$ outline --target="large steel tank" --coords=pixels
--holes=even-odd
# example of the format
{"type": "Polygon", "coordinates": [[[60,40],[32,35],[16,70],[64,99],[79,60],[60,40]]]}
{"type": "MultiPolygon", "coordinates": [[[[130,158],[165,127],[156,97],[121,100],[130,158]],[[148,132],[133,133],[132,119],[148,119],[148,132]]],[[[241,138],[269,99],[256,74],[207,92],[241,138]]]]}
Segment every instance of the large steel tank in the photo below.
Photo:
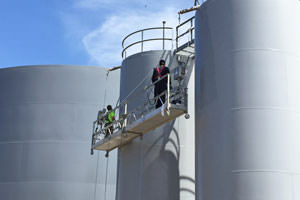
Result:
{"type": "Polygon", "coordinates": [[[300,92],[300,0],[210,0],[203,4],[196,14],[196,92],[196,178],[197,200],[259,200],[263,199],[282,200],[300,200],[300,92]]]}
{"type": "Polygon", "coordinates": [[[109,104],[115,104],[119,96],[119,72],[112,72],[107,77],[107,69],[98,67],[52,65],[53,66],[29,66],[0,69],[0,193],[0,199],[11,200],[72,200],[79,200],[86,199],[91,200],[100,199],[115,200],[116,178],[117,152],[111,152],[109,159],[104,158],[104,153],[98,151],[91,157],[90,148],[92,129],[92,122],[97,118],[97,110],[109,104]]]}
{"type": "MultiPolygon", "coordinates": [[[[185,62],[187,67],[187,75],[185,83],[189,90],[188,110],[191,117],[187,120],[183,116],[156,129],[144,135],[143,139],[137,138],[130,143],[124,146],[119,149],[118,169],[117,200],[154,200],[169,200],[180,199],[191,200],[195,199],[195,188],[194,137],[194,97],[193,93],[194,85],[194,60],[185,58],[185,62]]],[[[120,97],[121,101],[129,95],[128,113],[145,102],[146,94],[141,95],[134,97],[135,93],[133,90],[140,91],[151,83],[151,78],[154,67],[157,67],[160,59],[166,59],[166,65],[172,70],[178,66],[177,57],[173,55],[173,51],[159,51],[149,51],[136,54],[126,58],[122,63],[121,72],[121,76],[120,97]]]]}

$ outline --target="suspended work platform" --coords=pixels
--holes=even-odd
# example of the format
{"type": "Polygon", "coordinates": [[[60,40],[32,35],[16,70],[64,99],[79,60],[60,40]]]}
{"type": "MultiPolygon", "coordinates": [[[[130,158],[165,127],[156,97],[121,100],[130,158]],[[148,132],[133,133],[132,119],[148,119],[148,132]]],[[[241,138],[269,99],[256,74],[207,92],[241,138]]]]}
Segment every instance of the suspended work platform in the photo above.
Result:
{"type": "Polygon", "coordinates": [[[187,109],[187,89],[182,85],[185,74],[185,67],[177,67],[174,71],[174,75],[173,86],[171,86],[171,80],[170,73],[162,77],[155,82],[149,85],[140,91],[122,101],[117,107],[107,112],[104,110],[98,112],[98,118],[93,124],[93,129],[91,149],[91,154],[93,154],[93,150],[102,150],[108,152],[116,148],[123,146],[139,136],[141,137],[145,134],[170,121],[175,119],[181,115],[186,114],[186,118],[188,118],[187,109]],[[159,81],[163,79],[167,79],[166,84],[167,84],[166,89],[161,94],[154,96],[153,91],[159,81]],[[107,123],[109,113],[118,111],[119,116],[118,119],[114,119],[111,123],[107,123]],[[143,104],[139,106],[136,105],[136,99],[143,100],[143,104]],[[133,108],[128,113],[127,109],[128,105],[133,108]]]}
{"type": "Polygon", "coordinates": [[[186,107],[182,105],[171,104],[168,111],[163,107],[156,109],[150,113],[135,121],[131,124],[127,126],[124,130],[119,130],[108,138],[105,138],[96,143],[92,147],[93,149],[100,150],[110,151],[127,143],[131,141],[137,137],[141,136],[146,133],[153,130],[158,127],[172,120],[173,120],[187,112],[186,107]]]}

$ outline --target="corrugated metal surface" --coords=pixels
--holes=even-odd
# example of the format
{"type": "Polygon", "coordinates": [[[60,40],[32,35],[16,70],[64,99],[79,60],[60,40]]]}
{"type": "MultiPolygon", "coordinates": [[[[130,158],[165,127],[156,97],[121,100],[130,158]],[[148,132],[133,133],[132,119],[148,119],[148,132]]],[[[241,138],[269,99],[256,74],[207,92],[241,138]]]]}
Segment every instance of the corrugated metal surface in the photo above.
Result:
{"type": "Polygon", "coordinates": [[[0,69],[0,193],[0,198],[7,200],[36,200],[87,199],[91,200],[98,199],[115,200],[117,152],[111,153],[109,160],[104,158],[104,153],[97,153],[90,157],[90,139],[92,131],[92,121],[96,119],[97,110],[109,103],[116,103],[119,95],[119,72],[112,72],[106,78],[106,69],[95,67],[73,66],[52,66],[31,66],[0,69]],[[108,170],[106,175],[106,167],[108,170]]]}
{"type": "Polygon", "coordinates": [[[236,0],[212,0],[206,2],[196,13],[196,136],[197,199],[202,200],[259,200],[263,199],[282,200],[300,200],[300,114],[300,78],[300,2],[296,0],[246,0],[242,1],[236,0]]]}

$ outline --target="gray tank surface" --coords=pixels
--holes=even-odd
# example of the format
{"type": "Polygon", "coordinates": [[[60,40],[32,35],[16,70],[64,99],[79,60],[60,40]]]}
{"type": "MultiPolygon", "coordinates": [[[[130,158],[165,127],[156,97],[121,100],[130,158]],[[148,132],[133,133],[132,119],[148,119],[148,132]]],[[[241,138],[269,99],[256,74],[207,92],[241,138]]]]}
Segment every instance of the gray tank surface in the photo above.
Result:
{"type": "Polygon", "coordinates": [[[79,200],[86,199],[91,200],[100,199],[115,200],[117,151],[111,152],[109,159],[104,158],[104,153],[98,151],[91,157],[90,152],[90,145],[92,130],[92,122],[97,118],[97,111],[109,103],[115,104],[119,96],[119,72],[111,72],[107,78],[106,74],[108,69],[96,67],[72,66],[52,66],[29,66],[0,69],[0,181],[0,199],[7,200],[79,200]]]}
{"type": "Polygon", "coordinates": [[[202,200],[300,200],[300,92],[300,0],[210,0],[203,4],[196,14],[196,87],[196,183],[197,199],[202,200]]]}
{"type": "MultiPolygon", "coordinates": [[[[184,62],[188,63],[187,66],[187,77],[185,83],[189,89],[189,96],[188,109],[191,116],[187,121],[183,116],[156,129],[144,135],[143,139],[137,138],[130,143],[124,146],[119,149],[118,168],[118,178],[117,199],[120,200],[173,200],[178,199],[191,200],[195,199],[195,183],[194,178],[195,174],[194,151],[194,132],[195,128],[194,119],[194,97],[193,93],[194,85],[194,60],[185,58],[184,62]]],[[[121,73],[120,99],[123,100],[136,87],[138,91],[151,83],[151,78],[153,70],[158,65],[159,59],[165,59],[168,67],[172,70],[179,65],[176,58],[171,51],[148,51],[133,55],[125,59],[122,64],[121,73]]],[[[143,104],[146,97],[142,95],[128,102],[128,113],[138,106],[143,104]]]]}

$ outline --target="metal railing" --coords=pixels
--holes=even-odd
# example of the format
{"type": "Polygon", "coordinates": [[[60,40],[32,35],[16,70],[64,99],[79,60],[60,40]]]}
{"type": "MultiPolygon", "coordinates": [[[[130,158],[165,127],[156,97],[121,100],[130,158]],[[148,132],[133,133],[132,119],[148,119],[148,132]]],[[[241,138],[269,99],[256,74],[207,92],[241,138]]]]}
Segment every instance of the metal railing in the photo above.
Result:
{"type": "Polygon", "coordinates": [[[195,19],[195,16],[192,17],[180,24],[176,27],[176,49],[178,49],[179,45],[179,40],[186,35],[189,34],[188,38],[188,42],[192,42],[194,39],[194,34],[195,36],[194,32],[195,28],[194,26],[195,22],[194,23],[195,19]],[[189,28],[182,33],[181,34],[179,33],[183,26],[189,23],[190,24],[189,28]]]}
{"type": "Polygon", "coordinates": [[[165,27],[165,21],[163,21],[163,25],[162,27],[158,27],[148,28],[136,31],[128,35],[123,39],[122,44],[123,51],[122,52],[122,57],[123,59],[127,57],[127,49],[138,44],[141,44],[141,51],[139,52],[143,52],[144,50],[144,43],[147,42],[153,41],[157,41],[161,40],[162,42],[162,48],[164,51],[165,47],[165,41],[171,41],[174,39],[166,37],[165,36],[165,31],[167,30],[171,30],[174,28],[170,27],[165,27]],[[144,39],[144,33],[152,30],[162,30],[162,37],[146,39],[144,39]],[[132,36],[137,34],[140,33],[141,35],[141,40],[137,41],[126,46],[125,45],[125,41],[132,36]]]}
{"type": "Polygon", "coordinates": [[[113,109],[114,112],[118,112],[119,118],[114,121],[108,125],[104,124],[108,114],[103,115],[102,120],[98,118],[97,120],[93,122],[92,146],[96,144],[99,141],[104,140],[108,138],[116,132],[120,130],[124,130],[128,124],[130,124],[140,118],[144,116],[154,110],[158,101],[161,101],[162,107],[164,103],[168,114],[170,105],[171,102],[179,102],[186,105],[187,91],[179,81],[179,84],[171,89],[171,79],[170,74],[167,74],[162,77],[156,81],[149,85],[139,91],[137,91],[132,95],[122,101],[117,107],[113,109]],[[167,79],[167,86],[166,90],[154,97],[150,97],[153,93],[155,85],[163,79],[167,79]],[[140,105],[128,112],[128,104],[138,97],[141,98],[143,95],[144,103],[140,105]],[[162,96],[165,96],[165,102],[162,97],[162,96]]]}
{"type": "MultiPolygon", "coordinates": [[[[144,43],[147,42],[153,41],[157,41],[161,40],[162,42],[162,48],[164,51],[165,47],[165,41],[171,41],[173,47],[173,38],[167,37],[165,35],[166,30],[173,30],[173,28],[171,27],[165,27],[165,21],[163,21],[163,25],[162,27],[158,27],[148,28],[136,31],[128,35],[124,38],[122,42],[122,46],[123,50],[121,55],[123,59],[127,57],[127,50],[132,47],[136,45],[140,44],[140,49],[139,53],[144,51],[144,43]],[[152,30],[162,30],[162,37],[161,37],[146,39],[144,37],[145,32],[151,31],[152,30]],[[125,47],[125,42],[132,36],[138,34],[140,34],[141,39],[126,46],[125,47]]],[[[188,38],[188,42],[193,42],[194,38],[194,33],[195,29],[194,24],[195,18],[194,16],[180,24],[176,27],[176,36],[175,40],[176,44],[176,49],[178,49],[180,40],[181,39],[188,34],[189,34],[188,38]],[[185,25],[189,24],[191,25],[182,33],[180,33],[180,29],[181,31],[185,25]]]]}

